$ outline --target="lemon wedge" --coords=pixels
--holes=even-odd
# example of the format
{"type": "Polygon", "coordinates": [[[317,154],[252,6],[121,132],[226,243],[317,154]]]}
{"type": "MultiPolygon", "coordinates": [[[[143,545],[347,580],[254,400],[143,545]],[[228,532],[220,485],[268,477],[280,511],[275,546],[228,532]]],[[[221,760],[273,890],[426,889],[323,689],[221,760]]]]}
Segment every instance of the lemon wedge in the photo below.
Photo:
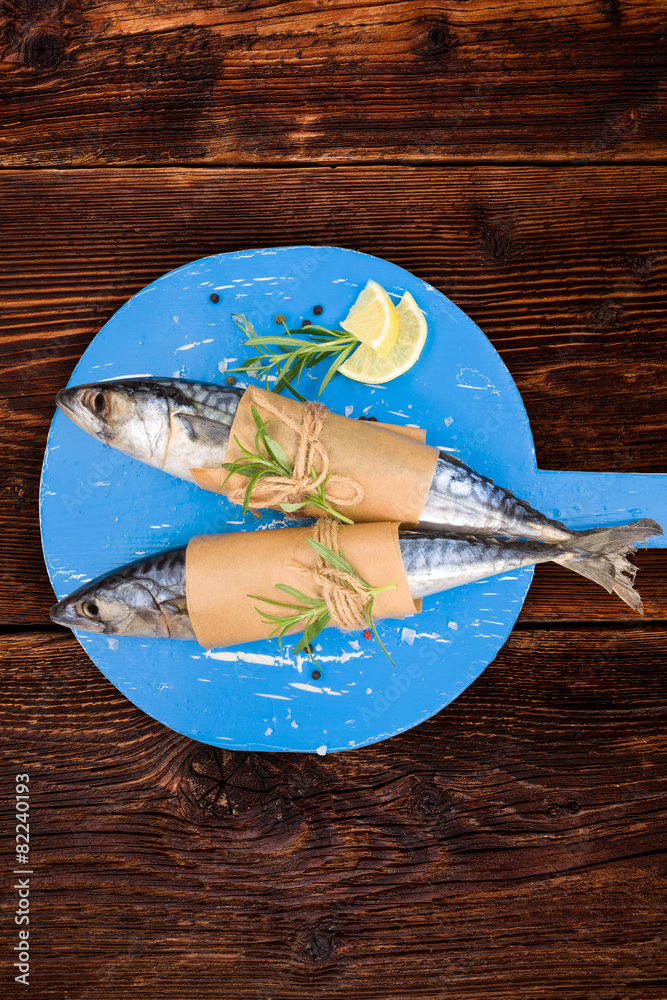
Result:
{"type": "Polygon", "coordinates": [[[369,280],[366,286],[361,292],[345,318],[340,324],[341,328],[355,337],[363,344],[382,357],[386,356],[395,345],[398,335],[399,322],[396,308],[384,288],[373,280],[369,280]]]}
{"type": "Polygon", "coordinates": [[[368,384],[380,384],[396,378],[415,364],[423,348],[427,333],[427,325],[425,317],[410,293],[406,291],[396,309],[398,320],[398,334],[395,344],[384,357],[368,344],[363,344],[340,366],[339,371],[350,378],[368,384]]]}

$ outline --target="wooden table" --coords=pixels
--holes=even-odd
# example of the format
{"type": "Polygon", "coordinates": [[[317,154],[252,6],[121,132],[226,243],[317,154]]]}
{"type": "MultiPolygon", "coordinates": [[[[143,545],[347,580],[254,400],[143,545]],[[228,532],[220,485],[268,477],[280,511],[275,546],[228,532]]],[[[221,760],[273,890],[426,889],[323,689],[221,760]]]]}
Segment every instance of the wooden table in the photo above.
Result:
{"type": "MultiPolygon", "coordinates": [[[[506,361],[529,409],[540,468],[665,472],[666,188],[665,9],[657,0],[487,4],[480,0],[379,2],[132,0],[9,0],[5,6],[0,113],[1,321],[2,714],[5,887],[14,879],[14,774],[30,772],[32,998],[198,998],[382,1000],[386,998],[660,1000],[667,995],[664,903],[666,558],[660,550],[637,555],[646,618],[557,567],[539,567],[518,624],[499,656],[453,704],[413,731],[360,752],[317,756],[220,752],[177,735],[140,713],[99,674],[70,633],[49,623],[50,588],[40,552],[37,482],[55,394],[98,329],[131,294],[170,268],[217,251],[312,242],[342,245],[389,258],[440,288],[477,321],[506,361]]],[[[3,998],[21,994],[12,964],[18,929],[12,925],[3,953],[3,998]]]]}

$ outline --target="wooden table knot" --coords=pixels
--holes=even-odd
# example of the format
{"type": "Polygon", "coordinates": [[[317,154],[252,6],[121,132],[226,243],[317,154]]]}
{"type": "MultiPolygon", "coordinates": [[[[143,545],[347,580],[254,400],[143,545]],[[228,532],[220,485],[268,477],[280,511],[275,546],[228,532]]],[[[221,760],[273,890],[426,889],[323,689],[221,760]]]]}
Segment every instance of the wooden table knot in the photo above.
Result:
{"type": "Polygon", "coordinates": [[[330,960],[334,952],[336,945],[336,936],[337,928],[334,922],[324,922],[313,929],[306,943],[305,949],[313,963],[323,963],[330,960]]]}
{"type": "Polygon", "coordinates": [[[65,52],[64,40],[54,31],[49,29],[41,28],[28,35],[22,46],[21,53],[23,61],[34,69],[47,71],[55,69],[63,60],[65,52]]]}

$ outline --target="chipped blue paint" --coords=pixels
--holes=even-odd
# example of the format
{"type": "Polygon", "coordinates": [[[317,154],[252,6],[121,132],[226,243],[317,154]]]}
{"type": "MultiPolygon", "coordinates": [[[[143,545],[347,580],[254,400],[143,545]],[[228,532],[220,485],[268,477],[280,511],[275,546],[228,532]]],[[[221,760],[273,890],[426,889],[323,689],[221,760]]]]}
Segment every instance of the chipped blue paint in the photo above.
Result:
{"type": "MultiPolygon", "coordinates": [[[[475,324],[437,290],[389,262],[344,249],[298,247],[219,254],[177,269],[145,288],[121,308],[98,334],[74,370],[70,384],[134,375],[172,376],[177,363],[179,376],[224,383],[226,368],[245,355],[230,312],[243,310],[260,331],[272,330],[274,314],[281,312],[297,327],[317,303],[326,307],[320,321],[335,326],[370,276],[381,283],[396,299],[408,288],[427,315],[430,335],[420,361],[410,374],[374,390],[337,376],[322,397],[330,409],[392,420],[394,414],[410,414],[406,421],[426,426],[430,443],[444,447],[547,512],[580,528],[648,516],[667,522],[665,476],[604,475],[537,471],[528,419],[518,390],[499,356],[475,324]],[[216,305],[208,298],[214,289],[221,297],[216,305]]],[[[326,752],[371,744],[416,725],[448,704],[481,673],[503,644],[518,615],[533,573],[530,569],[469,585],[425,601],[419,618],[379,623],[379,630],[396,663],[395,671],[373,642],[331,631],[321,635],[318,650],[326,675],[314,682],[308,658],[280,652],[273,643],[254,643],[238,649],[206,652],[194,643],[77,634],[80,643],[107,678],[140,708],[176,731],[211,744],[242,749],[326,752]]],[[[257,522],[223,500],[104,447],[56,412],[44,457],[40,506],[44,554],[54,589],[59,599],[84,581],[147,553],[184,543],[195,533],[268,528],[280,523],[273,512],[257,522]]],[[[305,395],[315,395],[321,373],[304,382],[305,395]]]]}

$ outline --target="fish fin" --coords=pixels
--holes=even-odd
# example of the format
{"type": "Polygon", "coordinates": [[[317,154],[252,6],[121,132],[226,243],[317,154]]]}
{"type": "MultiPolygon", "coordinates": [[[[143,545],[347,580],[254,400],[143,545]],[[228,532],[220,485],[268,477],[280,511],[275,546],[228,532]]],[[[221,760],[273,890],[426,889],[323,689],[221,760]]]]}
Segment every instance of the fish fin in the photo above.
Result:
{"type": "Polygon", "coordinates": [[[229,440],[229,427],[223,423],[200,416],[180,413],[175,413],[172,418],[180,423],[191,440],[204,440],[211,444],[215,443],[226,446],[229,440]]]}
{"type": "Polygon", "coordinates": [[[615,593],[634,611],[643,614],[643,608],[640,596],[633,586],[636,569],[624,556],[618,555],[612,558],[605,556],[591,556],[578,559],[571,555],[566,555],[555,560],[555,561],[603,587],[609,593],[615,593]]]}
{"type": "Polygon", "coordinates": [[[663,533],[662,527],[654,520],[645,518],[638,521],[624,525],[573,532],[569,545],[573,549],[581,549],[591,554],[612,555],[619,553],[623,555],[635,550],[639,545],[645,544],[647,538],[663,533]]]}
{"type": "Polygon", "coordinates": [[[171,599],[161,603],[161,608],[172,612],[176,614],[188,614],[187,603],[185,596],[179,598],[171,599]]]}
{"type": "Polygon", "coordinates": [[[554,561],[599,584],[609,593],[615,593],[633,610],[643,614],[641,598],[633,586],[637,569],[624,557],[652,536],[663,532],[659,524],[649,519],[643,519],[631,524],[576,533],[572,540],[572,548],[554,561]]]}

